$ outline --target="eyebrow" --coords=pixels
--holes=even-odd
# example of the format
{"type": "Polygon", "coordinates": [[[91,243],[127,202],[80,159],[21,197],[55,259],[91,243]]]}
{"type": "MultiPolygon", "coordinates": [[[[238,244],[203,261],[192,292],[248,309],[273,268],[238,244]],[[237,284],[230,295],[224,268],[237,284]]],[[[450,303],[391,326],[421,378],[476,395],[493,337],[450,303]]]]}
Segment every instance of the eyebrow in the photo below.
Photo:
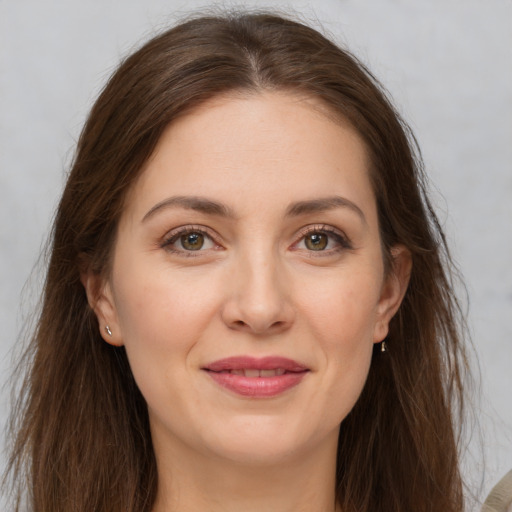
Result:
{"type": "MultiPolygon", "coordinates": [[[[144,222],[161,210],[172,208],[181,208],[196,211],[207,215],[211,215],[229,218],[235,218],[236,216],[231,208],[224,204],[205,197],[193,196],[172,196],[161,201],[152,207],[143,217],[142,222],[144,222]]],[[[292,203],[286,210],[285,217],[296,217],[312,213],[319,213],[339,208],[347,208],[356,213],[366,225],[368,223],[363,212],[356,204],[349,200],[340,196],[329,196],[329,197],[300,201],[292,203]]]]}
{"type": "Polygon", "coordinates": [[[296,202],[290,205],[287,210],[286,216],[290,217],[294,217],[306,214],[323,212],[339,208],[347,208],[356,213],[366,225],[368,223],[362,210],[353,202],[341,196],[330,196],[328,197],[315,199],[296,202]]]}
{"type": "Polygon", "coordinates": [[[154,215],[159,211],[170,208],[181,208],[195,211],[209,215],[212,215],[224,217],[236,217],[230,208],[223,204],[210,199],[196,196],[172,196],[161,201],[152,207],[143,217],[142,223],[154,215]]]}

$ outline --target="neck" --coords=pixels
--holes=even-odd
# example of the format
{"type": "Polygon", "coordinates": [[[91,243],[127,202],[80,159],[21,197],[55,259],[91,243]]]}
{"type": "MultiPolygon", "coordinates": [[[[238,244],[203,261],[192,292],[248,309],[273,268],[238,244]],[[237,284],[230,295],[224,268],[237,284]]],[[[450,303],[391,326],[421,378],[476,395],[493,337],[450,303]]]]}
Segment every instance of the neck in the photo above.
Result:
{"type": "Polygon", "coordinates": [[[153,512],[197,512],[207,510],[211,512],[253,512],[265,510],[276,512],[340,512],[335,502],[336,443],[329,442],[323,447],[278,461],[251,463],[222,459],[211,454],[203,454],[191,451],[185,447],[173,445],[171,449],[163,450],[155,446],[157,459],[159,483],[156,503],[153,512]]]}

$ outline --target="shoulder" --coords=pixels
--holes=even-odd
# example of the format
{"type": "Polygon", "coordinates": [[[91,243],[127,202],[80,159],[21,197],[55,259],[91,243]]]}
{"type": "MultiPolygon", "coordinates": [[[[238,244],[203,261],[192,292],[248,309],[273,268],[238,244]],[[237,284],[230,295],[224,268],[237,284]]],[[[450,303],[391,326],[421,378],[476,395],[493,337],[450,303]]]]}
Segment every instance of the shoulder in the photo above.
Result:
{"type": "Polygon", "coordinates": [[[512,469],[501,479],[491,491],[484,503],[482,508],[482,512],[512,512],[512,469]]]}

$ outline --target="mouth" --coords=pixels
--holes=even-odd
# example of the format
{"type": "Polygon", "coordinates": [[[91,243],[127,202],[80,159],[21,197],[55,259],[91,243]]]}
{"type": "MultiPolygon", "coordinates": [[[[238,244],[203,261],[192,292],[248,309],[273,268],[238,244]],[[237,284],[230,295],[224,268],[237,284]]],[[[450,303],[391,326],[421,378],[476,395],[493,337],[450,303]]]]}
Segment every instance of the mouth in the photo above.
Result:
{"type": "Polygon", "coordinates": [[[256,358],[244,356],[238,356],[219,360],[211,363],[202,368],[212,379],[218,385],[238,395],[255,398],[267,398],[279,395],[299,384],[310,370],[302,364],[287,358],[273,356],[262,358],[256,358]]]}
{"type": "Polygon", "coordinates": [[[238,375],[250,378],[265,377],[273,377],[283,375],[286,373],[286,370],[282,368],[278,368],[276,369],[263,370],[253,369],[243,369],[223,370],[217,373],[225,374],[228,373],[234,375],[238,375]]]}

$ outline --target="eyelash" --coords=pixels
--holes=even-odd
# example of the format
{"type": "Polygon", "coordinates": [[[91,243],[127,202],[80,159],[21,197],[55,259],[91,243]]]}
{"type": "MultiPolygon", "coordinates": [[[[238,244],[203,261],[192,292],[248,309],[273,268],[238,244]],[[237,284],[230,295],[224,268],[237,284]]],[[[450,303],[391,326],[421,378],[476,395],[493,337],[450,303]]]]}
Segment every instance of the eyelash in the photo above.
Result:
{"type": "MultiPolygon", "coordinates": [[[[296,250],[302,250],[295,247],[304,240],[306,236],[314,234],[324,234],[331,238],[333,238],[339,247],[317,251],[305,249],[311,257],[317,257],[328,256],[340,252],[353,249],[352,244],[346,235],[335,229],[327,225],[313,225],[302,229],[299,233],[297,241],[292,246],[296,250]]],[[[187,257],[195,257],[200,256],[201,250],[194,251],[181,249],[176,249],[172,247],[183,235],[194,233],[198,233],[208,238],[218,247],[221,245],[216,242],[215,235],[203,226],[184,226],[174,230],[167,235],[160,245],[164,249],[172,253],[187,257]]]]}
{"type": "Polygon", "coordinates": [[[195,257],[200,256],[201,250],[195,251],[176,249],[171,246],[178,241],[183,236],[188,234],[197,233],[209,238],[217,248],[220,244],[217,243],[213,234],[209,230],[202,226],[193,226],[183,226],[172,231],[167,235],[160,245],[164,249],[174,254],[187,257],[195,257]]]}
{"type": "Polygon", "coordinates": [[[298,241],[292,245],[296,246],[305,239],[306,236],[314,234],[324,234],[333,239],[338,245],[337,247],[325,250],[314,251],[305,249],[311,257],[316,257],[331,256],[331,255],[347,250],[353,250],[353,245],[347,236],[338,230],[328,225],[315,225],[311,226],[308,226],[300,231],[298,241]]]}

